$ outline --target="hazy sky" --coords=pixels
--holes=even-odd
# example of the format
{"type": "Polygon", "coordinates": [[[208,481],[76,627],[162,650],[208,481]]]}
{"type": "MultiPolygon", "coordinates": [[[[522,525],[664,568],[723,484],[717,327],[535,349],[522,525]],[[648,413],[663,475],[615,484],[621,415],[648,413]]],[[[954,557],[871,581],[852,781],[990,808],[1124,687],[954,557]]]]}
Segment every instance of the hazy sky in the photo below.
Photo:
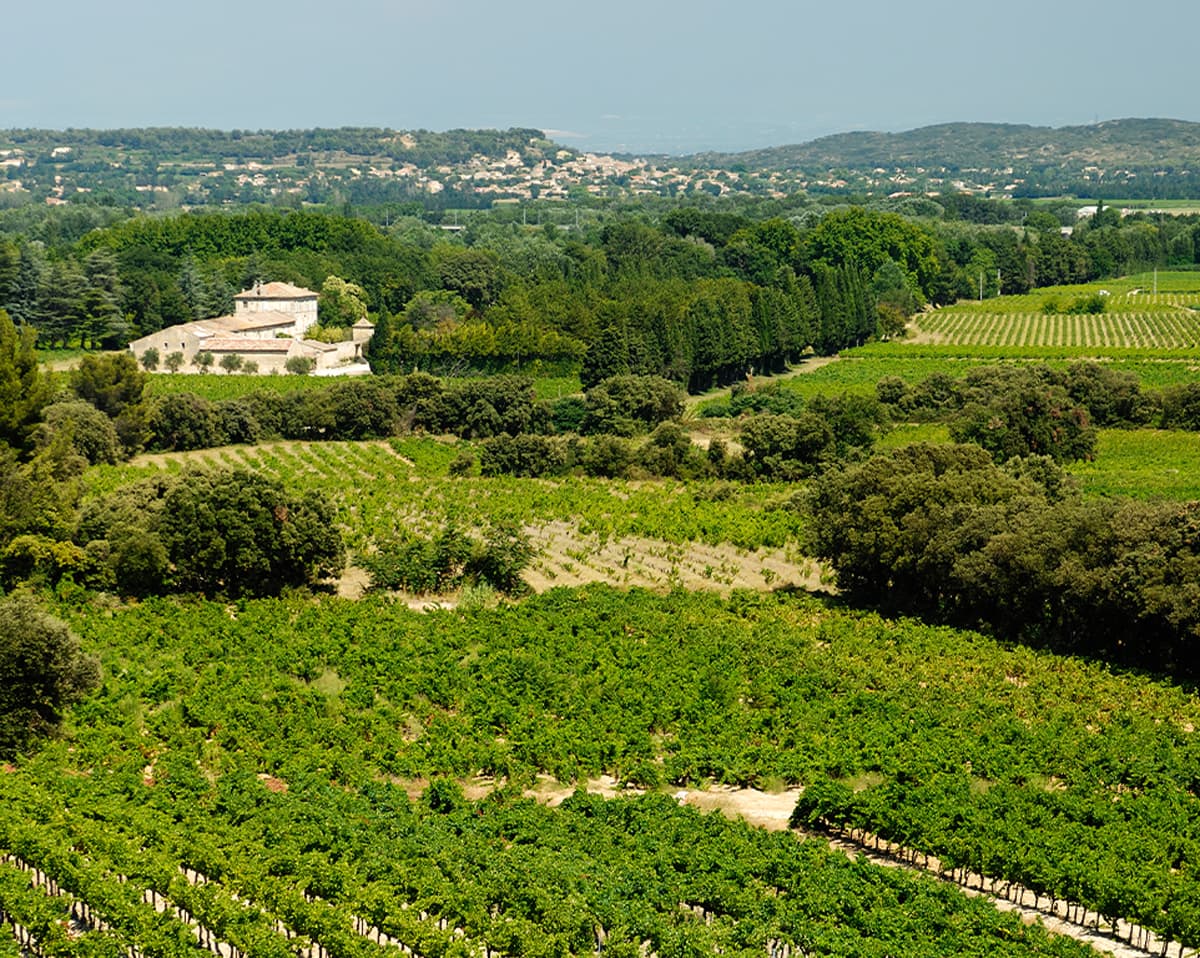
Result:
{"type": "Polygon", "coordinates": [[[648,0],[599,3],[475,0],[209,0],[200,4],[153,0],[60,0],[50,5],[14,2],[1,16],[0,127],[196,126],[245,129],[359,125],[433,129],[523,126],[547,129],[559,141],[586,149],[673,152],[779,145],[850,130],[902,130],[932,123],[971,120],[1070,125],[1135,115],[1200,120],[1194,48],[1200,22],[1198,0],[1154,0],[1120,4],[1107,0],[1014,0],[996,5],[942,0],[823,2],[804,0],[648,0]]]}

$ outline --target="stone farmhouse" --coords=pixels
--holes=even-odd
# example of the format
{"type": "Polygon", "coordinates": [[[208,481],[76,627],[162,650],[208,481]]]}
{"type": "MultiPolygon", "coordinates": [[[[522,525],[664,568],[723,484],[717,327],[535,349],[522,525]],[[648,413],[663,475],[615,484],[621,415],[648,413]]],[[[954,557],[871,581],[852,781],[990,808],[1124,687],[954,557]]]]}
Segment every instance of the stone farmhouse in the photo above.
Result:
{"type": "Polygon", "coordinates": [[[158,350],[160,366],[169,354],[178,352],[183,354],[182,370],[195,369],[194,359],[201,352],[213,355],[212,371],[221,371],[221,358],[232,354],[257,365],[258,373],[284,372],[288,360],[296,356],[312,358],[316,374],[332,374],[362,362],[362,349],[374,332],[373,324],[366,320],[355,323],[348,341],[331,344],[302,339],[306,331],[316,324],[318,293],[282,282],[259,284],[234,296],[235,312],[230,315],[195,321],[166,328],[131,342],[129,348],[140,362],[147,349],[158,350]]]}

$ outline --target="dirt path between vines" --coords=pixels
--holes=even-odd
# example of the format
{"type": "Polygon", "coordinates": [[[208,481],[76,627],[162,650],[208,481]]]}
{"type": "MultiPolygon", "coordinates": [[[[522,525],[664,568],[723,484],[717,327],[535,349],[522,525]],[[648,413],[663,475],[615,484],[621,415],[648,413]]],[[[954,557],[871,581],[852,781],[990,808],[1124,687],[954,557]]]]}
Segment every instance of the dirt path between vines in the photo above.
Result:
{"type": "MultiPolygon", "coordinates": [[[[773,375],[768,375],[752,378],[752,382],[757,385],[763,385],[792,378],[812,372],[836,361],[840,357],[836,356],[814,356],[807,358],[792,366],[785,372],[773,375]]],[[[730,396],[732,387],[722,387],[700,394],[688,396],[685,401],[685,411],[692,412],[702,403],[709,400],[730,396]]]]}
{"type": "MultiPolygon", "coordinates": [[[[1102,953],[1121,958],[1138,958],[1163,954],[1163,943],[1151,934],[1147,941],[1147,948],[1141,948],[1090,927],[1097,916],[1085,912],[1081,923],[1066,920],[1066,904],[1060,902],[1053,913],[1045,897],[1035,900],[1033,893],[1014,885],[1009,886],[1015,900],[989,893],[988,880],[970,872],[960,881],[942,872],[940,862],[929,857],[925,866],[907,861],[903,849],[880,842],[877,850],[872,835],[856,841],[847,835],[832,836],[793,829],[801,837],[823,840],[852,860],[862,857],[875,864],[933,876],[955,885],[968,896],[985,898],[1001,911],[1014,912],[1027,924],[1041,923],[1049,932],[1070,937],[1102,953]]],[[[681,789],[673,793],[677,801],[707,811],[718,811],[730,818],[743,820],[748,824],[774,831],[788,830],[790,816],[797,800],[798,790],[792,789],[775,793],[743,788],[716,787],[711,789],[681,789]]],[[[547,780],[526,793],[551,806],[558,805],[575,790],[547,780]]],[[[638,790],[623,790],[610,776],[587,782],[587,791],[607,797],[641,794],[638,790]]],[[[1200,952],[1172,943],[1167,950],[1172,957],[1195,958],[1200,952]]],[[[1129,937],[1130,925],[1122,920],[1118,925],[1120,936],[1129,937]]]]}

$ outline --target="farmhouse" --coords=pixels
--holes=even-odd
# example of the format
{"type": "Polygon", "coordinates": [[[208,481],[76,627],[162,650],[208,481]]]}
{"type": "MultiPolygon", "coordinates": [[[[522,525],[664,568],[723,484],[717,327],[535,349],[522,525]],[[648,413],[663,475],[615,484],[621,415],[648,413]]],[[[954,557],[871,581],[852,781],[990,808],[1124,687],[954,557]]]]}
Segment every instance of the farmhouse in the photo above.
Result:
{"type": "Polygon", "coordinates": [[[236,355],[245,363],[253,363],[260,373],[283,372],[290,358],[303,357],[313,360],[315,371],[328,373],[362,360],[362,346],[372,337],[374,329],[370,321],[362,320],[351,329],[351,340],[333,344],[306,340],[302,337],[317,321],[317,293],[288,283],[273,282],[257,285],[234,296],[235,312],[230,315],[195,321],[166,328],[131,342],[129,348],[140,362],[148,349],[158,350],[160,364],[174,353],[182,354],[181,369],[194,369],[196,356],[201,353],[212,354],[214,371],[221,369],[220,361],[225,356],[236,355]]]}

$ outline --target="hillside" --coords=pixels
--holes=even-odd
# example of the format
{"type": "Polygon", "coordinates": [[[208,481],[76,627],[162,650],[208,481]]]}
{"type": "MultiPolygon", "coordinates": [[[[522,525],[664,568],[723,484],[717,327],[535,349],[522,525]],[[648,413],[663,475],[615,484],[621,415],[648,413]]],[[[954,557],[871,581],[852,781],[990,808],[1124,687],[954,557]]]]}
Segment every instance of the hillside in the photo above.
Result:
{"type": "Polygon", "coordinates": [[[852,132],[825,137],[802,144],[731,154],[704,154],[694,158],[706,165],[734,165],[770,169],[793,169],[842,166],[863,169],[875,167],[924,166],[960,170],[997,165],[998,161],[1048,167],[1057,164],[1102,164],[1115,167],[1150,166],[1194,162],[1200,158],[1200,123],[1163,119],[1119,119],[1086,126],[1056,128],[1011,124],[973,123],[946,123],[899,133],[852,132]]]}
{"type": "Polygon", "coordinates": [[[899,133],[853,132],[825,137],[806,143],[731,154],[703,154],[690,159],[698,167],[815,172],[834,170],[868,178],[872,172],[900,172],[919,182],[939,183],[941,177],[960,177],[981,185],[990,174],[996,186],[1016,195],[1095,194],[1135,197],[1193,196],[1200,183],[1200,124],[1170,119],[1117,119],[1086,126],[1055,128],[1012,124],[947,123],[899,133]]]}
{"type": "Polygon", "coordinates": [[[900,133],[850,132],[799,144],[730,154],[642,157],[582,153],[556,144],[535,129],[424,131],[353,128],[280,131],[225,131],[161,128],[133,130],[0,130],[0,207],[35,202],[157,208],[258,203],[408,203],[419,209],[486,207],[497,201],[568,200],[579,202],[618,196],[750,195],[779,197],[803,191],[891,196],[951,191],[1026,197],[1070,195],[1111,199],[1200,198],[1200,124],[1170,119],[1120,119],[1087,126],[1057,128],[987,123],[948,123],[900,133]]]}

